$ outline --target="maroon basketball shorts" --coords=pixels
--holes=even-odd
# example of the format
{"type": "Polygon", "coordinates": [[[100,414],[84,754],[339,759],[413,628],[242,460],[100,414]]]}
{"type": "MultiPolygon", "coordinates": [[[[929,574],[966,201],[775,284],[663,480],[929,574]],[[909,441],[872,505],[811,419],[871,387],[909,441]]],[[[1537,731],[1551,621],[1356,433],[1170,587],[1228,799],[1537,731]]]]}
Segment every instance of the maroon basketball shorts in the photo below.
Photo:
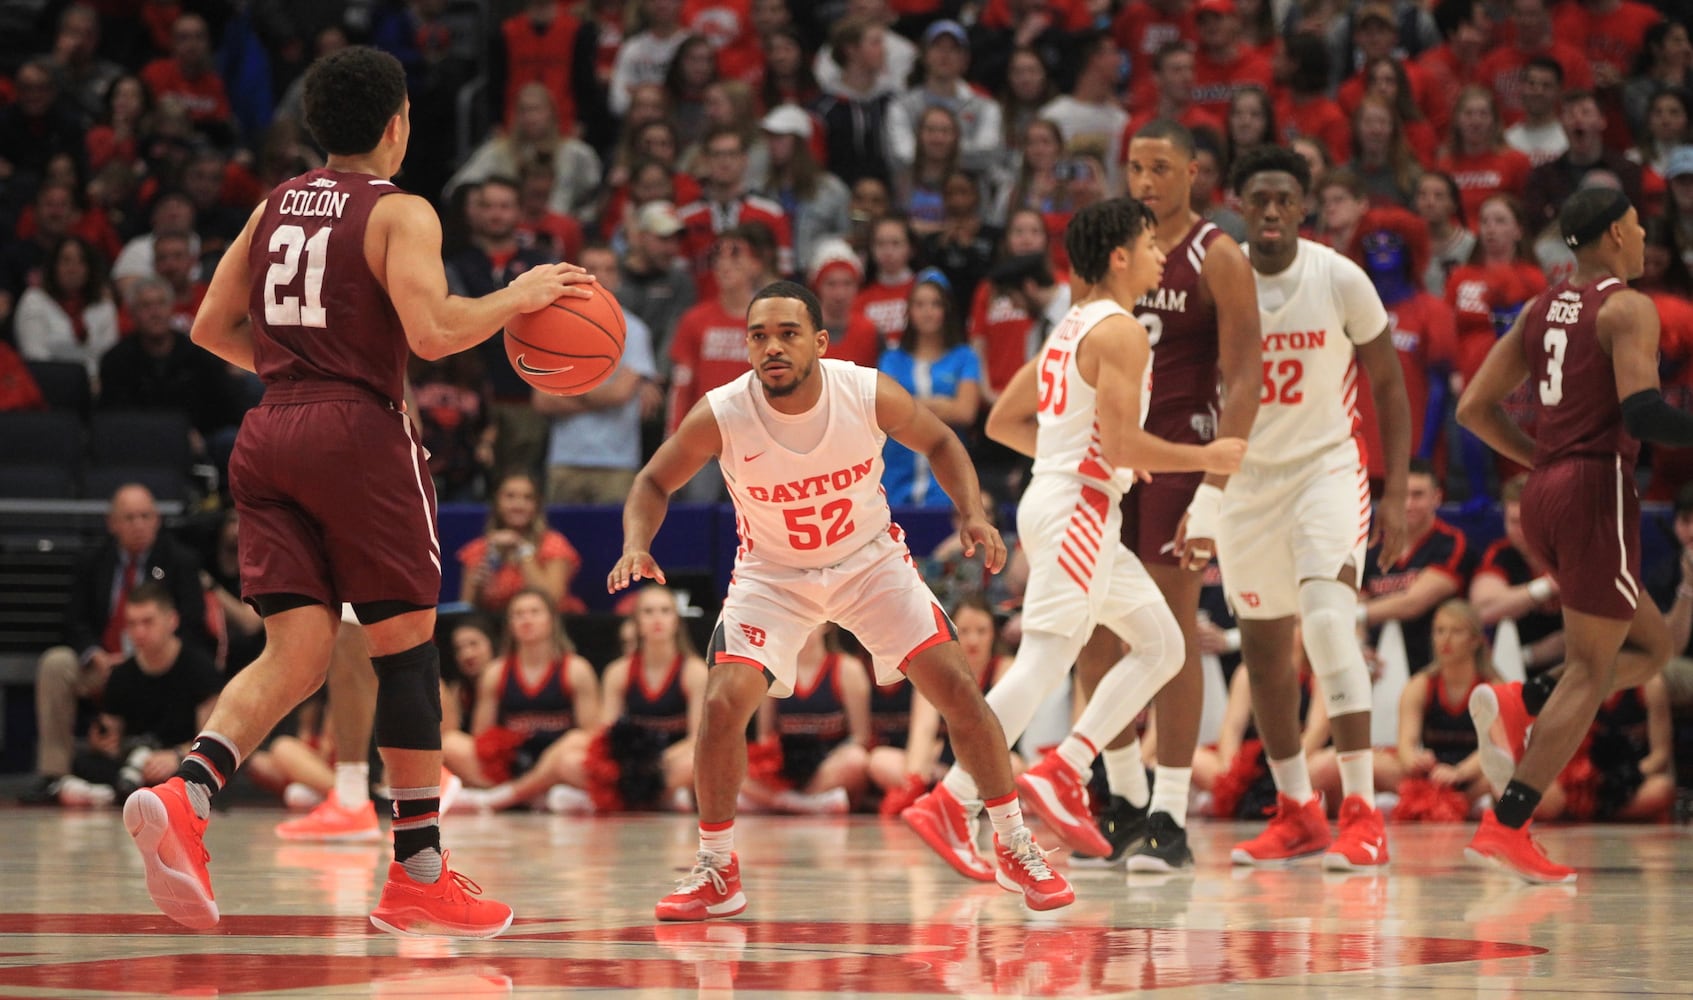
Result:
{"type": "Polygon", "coordinates": [[[1531,471],[1520,505],[1527,544],[1549,567],[1558,585],[1562,606],[1590,615],[1626,621],[1634,618],[1640,595],[1639,502],[1632,476],[1618,458],[1576,458],[1559,460],[1531,471]]]}
{"type": "Polygon", "coordinates": [[[1154,475],[1151,482],[1135,484],[1122,501],[1121,541],[1145,564],[1178,565],[1180,561],[1174,549],[1176,532],[1199,485],[1203,482],[1204,472],[1162,473],[1154,475]]]}
{"type": "Polygon", "coordinates": [[[442,569],[436,532],[435,496],[425,453],[406,414],[353,387],[325,387],[306,400],[296,391],[287,402],[266,401],[246,414],[230,463],[230,485],[239,516],[241,578],[244,595],[299,594],[328,605],[396,600],[429,608],[438,604],[442,569]]]}

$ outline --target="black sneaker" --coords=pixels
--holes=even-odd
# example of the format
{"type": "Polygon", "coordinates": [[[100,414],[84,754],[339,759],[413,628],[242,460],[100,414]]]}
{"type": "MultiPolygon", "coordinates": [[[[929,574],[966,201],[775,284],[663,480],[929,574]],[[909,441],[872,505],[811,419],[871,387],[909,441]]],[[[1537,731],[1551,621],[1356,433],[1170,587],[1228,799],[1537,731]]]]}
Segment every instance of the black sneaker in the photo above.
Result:
{"type": "Polygon", "coordinates": [[[1072,854],[1072,864],[1090,867],[1112,867],[1120,864],[1129,850],[1142,840],[1146,833],[1147,807],[1131,805],[1124,797],[1111,794],[1097,819],[1098,829],[1114,849],[1106,859],[1080,854],[1072,854]]]}
{"type": "Polygon", "coordinates": [[[50,805],[58,806],[58,789],[61,777],[53,775],[39,775],[24,792],[18,796],[18,804],[27,806],[50,805]]]}
{"type": "Polygon", "coordinates": [[[1190,869],[1194,863],[1185,829],[1177,824],[1168,813],[1160,811],[1150,815],[1145,822],[1146,835],[1144,840],[1127,859],[1127,870],[1131,872],[1168,873],[1190,869]]]}

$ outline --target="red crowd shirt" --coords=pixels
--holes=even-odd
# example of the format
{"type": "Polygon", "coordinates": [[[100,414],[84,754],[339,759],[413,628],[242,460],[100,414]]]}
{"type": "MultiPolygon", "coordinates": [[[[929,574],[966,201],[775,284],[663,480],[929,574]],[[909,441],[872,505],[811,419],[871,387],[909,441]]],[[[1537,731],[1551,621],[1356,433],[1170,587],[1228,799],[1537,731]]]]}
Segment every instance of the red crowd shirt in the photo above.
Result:
{"type": "Polygon", "coordinates": [[[1471,226],[1475,225],[1481,205],[1488,197],[1501,192],[1521,198],[1533,165],[1525,154],[1509,147],[1502,146],[1493,152],[1442,157],[1439,164],[1440,170],[1451,175],[1459,187],[1465,214],[1471,226]]]}
{"type": "MultiPolygon", "coordinates": [[[[1662,392],[1667,402],[1683,410],[1693,409],[1693,304],[1681,296],[1654,292],[1649,295],[1659,312],[1661,324],[1660,346],[1665,363],[1675,359],[1680,365],[1663,381],[1662,392]]],[[[1672,502],[1682,486],[1693,481],[1693,449],[1654,447],[1651,451],[1652,474],[1645,500],[1672,502]]]]}
{"type": "MultiPolygon", "coordinates": [[[[1432,370],[1437,368],[1452,369],[1457,362],[1458,346],[1454,314],[1449,304],[1424,292],[1388,308],[1391,334],[1403,372],[1410,410],[1413,454],[1420,448],[1431,387],[1432,370]]],[[[1367,448],[1370,477],[1385,478],[1385,471],[1379,425],[1367,378],[1360,378],[1358,396],[1360,417],[1367,448]]]]}
{"type": "Polygon", "coordinates": [[[1416,64],[1424,77],[1426,102],[1422,106],[1424,115],[1437,134],[1443,135],[1447,133],[1459,93],[1464,86],[1479,82],[1480,63],[1467,67],[1461,63],[1449,45],[1443,44],[1419,56],[1416,64]]]}
{"type": "Polygon", "coordinates": [[[1007,296],[996,294],[990,282],[983,282],[977,286],[973,299],[968,328],[970,340],[985,360],[985,372],[989,387],[994,394],[1001,393],[1011,378],[1028,359],[1028,338],[1034,319],[1007,296]]]}
{"type": "Polygon", "coordinates": [[[853,302],[852,311],[865,317],[876,329],[886,345],[897,345],[902,338],[906,326],[908,297],[915,283],[914,276],[896,284],[873,283],[862,289],[853,302]]]}
{"type": "Polygon", "coordinates": [[[1506,125],[1514,124],[1524,116],[1520,96],[1521,76],[1530,59],[1548,55],[1564,69],[1564,90],[1591,90],[1594,85],[1593,75],[1585,54],[1580,50],[1555,41],[1540,52],[1525,52],[1513,46],[1503,46],[1495,49],[1483,59],[1477,71],[1478,82],[1492,90],[1498,102],[1501,116],[1506,125]]]}
{"type": "Polygon", "coordinates": [[[668,432],[674,433],[681,420],[707,392],[750,370],[747,358],[745,316],[729,312],[715,296],[700,302],[685,312],[678,321],[671,344],[672,377],[668,432]]]}
{"type": "Polygon", "coordinates": [[[1256,85],[1272,95],[1275,91],[1271,61],[1255,50],[1238,45],[1235,57],[1227,62],[1214,61],[1203,49],[1195,54],[1194,104],[1214,116],[1226,119],[1231,98],[1235,92],[1256,85]]]}
{"type": "Polygon", "coordinates": [[[1573,0],[1566,0],[1553,8],[1554,36],[1583,51],[1592,65],[1608,65],[1616,71],[1619,79],[1626,79],[1632,72],[1635,61],[1644,46],[1644,36],[1648,29],[1663,20],[1663,16],[1656,8],[1630,0],[1624,0],[1615,11],[1597,15],[1573,0]]]}
{"type": "Polygon", "coordinates": [[[1446,284],[1446,302],[1453,310],[1458,340],[1458,366],[1467,381],[1473,377],[1499,335],[1495,317],[1513,316],[1516,309],[1548,286],[1545,276],[1535,264],[1527,261],[1516,261],[1505,265],[1466,264],[1453,269],[1446,284]]]}
{"type": "Polygon", "coordinates": [[[1275,101],[1275,114],[1285,144],[1301,137],[1308,137],[1320,142],[1328,149],[1332,162],[1340,165],[1350,161],[1352,139],[1351,126],[1346,114],[1335,101],[1320,96],[1297,102],[1291,95],[1284,94],[1275,101]]]}
{"type": "Polygon", "coordinates": [[[883,348],[883,339],[881,333],[869,319],[857,311],[850,311],[843,331],[830,327],[827,357],[849,361],[864,367],[876,368],[883,348]]]}
{"type": "Polygon", "coordinates": [[[192,79],[184,76],[175,60],[166,58],[152,61],[143,70],[140,76],[156,103],[166,96],[173,97],[182,103],[193,122],[198,123],[227,121],[231,114],[224,83],[217,73],[209,70],[192,79]]]}
{"type": "Polygon", "coordinates": [[[1196,42],[1197,36],[1191,15],[1185,13],[1172,17],[1156,9],[1149,3],[1127,3],[1114,20],[1111,29],[1113,39],[1118,48],[1130,58],[1129,94],[1138,96],[1140,88],[1151,89],[1154,56],[1164,45],[1178,41],[1196,42]]]}

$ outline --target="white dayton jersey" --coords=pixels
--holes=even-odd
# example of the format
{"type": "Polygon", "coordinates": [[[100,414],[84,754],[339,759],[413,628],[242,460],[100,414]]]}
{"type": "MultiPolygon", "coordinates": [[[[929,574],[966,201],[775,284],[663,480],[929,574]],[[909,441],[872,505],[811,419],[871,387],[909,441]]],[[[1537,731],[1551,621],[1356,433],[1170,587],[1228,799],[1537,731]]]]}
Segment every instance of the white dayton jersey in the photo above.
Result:
{"type": "Polygon", "coordinates": [[[706,394],[722,435],[720,467],[737,511],[737,531],[741,541],[736,563],[763,562],[794,568],[817,568],[836,564],[890,529],[891,515],[881,483],[885,436],[876,419],[877,370],[842,361],[819,358],[814,376],[824,383],[819,402],[806,414],[790,415],[773,410],[752,371],[706,394]]]}
{"type": "Polygon", "coordinates": [[[956,637],[954,628],[919,574],[892,518],[881,486],[883,433],[875,417],[878,371],[842,361],[819,358],[813,377],[823,380],[820,401],[806,414],[786,415],[772,409],[752,372],[706,394],[722,434],[720,466],[736,507],[740,550],[710,650],[711,663],[742,662],[765,673],[773,696],[784,697],[793,691],[796,657],[812,629],[829,620],[852,632],[872,655],[878,684],[894,683],[917,654],[956,637]]]}
{"type": "MultiPolygon", "coordinates": [[[[1102,299],[1072,307],[1040,348],[1037,421],[1038,429],[1033,474],[1037,476],[1055,474],[1086,479],[1113,493],[1113,504],[1133,485],[1133,470],[1111,468],[1105,461],[1101,449],[1097,404],[1098,390],[1081,376],[1076,358],[1083,340],[1101,322],[1111,316],[1131,317],[1128,311],[1112,300],[1102,299]]],[[[1142,378],[1140,425],[1144,425],[1150,402],[1150,357],[1142,378]]]]}
{"type": "Polygon", "coordinates": [[[1261,401],[1241,471],[1231,478],[1223,499],[1217,542],[1226,594],[1238,619],[1271,620],[1298,614],[1298,583],[1308,579],[1333,579],[1349,564],[1361,580],[1370,519],[1370,497],[1367,471],[1356,429],[1357,368],[1354,347],[1381,336],[1389,320],[1377,294],[1361,267],[1327,247],[1300,239],[1294,264],[1278,275],[1256,274],[1262,328],[1263,382],[1261,401]]]}
{"type": "MultiPolygon", "coordinates": [[[[1100,300],[1073,307],[1043,345],[1039,359],[1036,455],[1031,482],[1018,505],[1017,521],[1020,541],[1029,559],[1030,571],[1024,601],[1024,628],[1085,639],[1094,624],[1104,623],[1130,641],[1128,618],[1136,608],[1162,604],[1162,598],[1136,557],[1121,542],[1121,499],[1133,483],[1133,471],[1110,467],[1101,452],[1098,401],[1101,392],[1111,392],[1114,387],[1089,385],[1077,367],[1076,354],[1087,335],[1108,317],[1131,315],[1114,301],[1100,300]]],[[[1143,374],[1139,423],[1144,424],[1150,396],[1147,374],[1143,374]]]]}
{"type": "Polygon", "coordinates": [[[1263,375],[1260,408],[1250,434],[1244,465],[1248,468],[1292,464],[1332,450],[1354,436],[1357,418],[1357,378],[1354,345],[1371,342],[1385,330],[1389,317],[1375,289],[1360,266],[1327,246],[1300,238],[1294,263],[1278,275],[1255,274],[1261,319],[1263,375]]]}

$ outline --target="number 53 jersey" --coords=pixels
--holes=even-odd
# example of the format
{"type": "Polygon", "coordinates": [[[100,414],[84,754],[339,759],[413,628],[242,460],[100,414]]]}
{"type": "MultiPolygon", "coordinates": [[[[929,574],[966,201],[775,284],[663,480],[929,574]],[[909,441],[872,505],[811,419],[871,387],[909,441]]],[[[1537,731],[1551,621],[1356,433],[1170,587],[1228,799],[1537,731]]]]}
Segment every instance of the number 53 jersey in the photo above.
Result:
{"type": "Polygon", "coordinates": [[[821,357],[812,376],[823,381],[821,398],[811,410],[797,415],[782,414],[769,406],[755,372],[749,372],[706,394],[722,435],[720,467],[737,512],[738,566],[766,563],[783,567],[809,569],[835,565],[891,529],[891,515],[882,486],[882,451],[886,438],[876,419],[877,370],[821,357]]]}
{"type": "Polygon", "coordinates": [[[1353,345],[1368,343],[1386,331],[1387,313],[1367,274],[1357,264],[1328,247],[1301,238],[1293,264],[1277,275],[1255,274],[1261,320],[1263,377],[1259,408],[1243,465],[1246,469],[1288,465],[1325,454],[1352,437],[1356,429],[1358,368],[1353,345]]]}
{"type": "Polygon", "coordinates": [[[284,182],[273,190],[251,235],[248,265],[252,280],[249,313],[253,320],[255,368],[266,385],[281,381],[343,382],[365,387],[392,403],[403,399],[403,378],[410,352],[403,328],[389,296],[369,267],[364,252],[367,221],[380,198],[401,191],[390,182],[370,175],[319,169],[284,182]]]}

